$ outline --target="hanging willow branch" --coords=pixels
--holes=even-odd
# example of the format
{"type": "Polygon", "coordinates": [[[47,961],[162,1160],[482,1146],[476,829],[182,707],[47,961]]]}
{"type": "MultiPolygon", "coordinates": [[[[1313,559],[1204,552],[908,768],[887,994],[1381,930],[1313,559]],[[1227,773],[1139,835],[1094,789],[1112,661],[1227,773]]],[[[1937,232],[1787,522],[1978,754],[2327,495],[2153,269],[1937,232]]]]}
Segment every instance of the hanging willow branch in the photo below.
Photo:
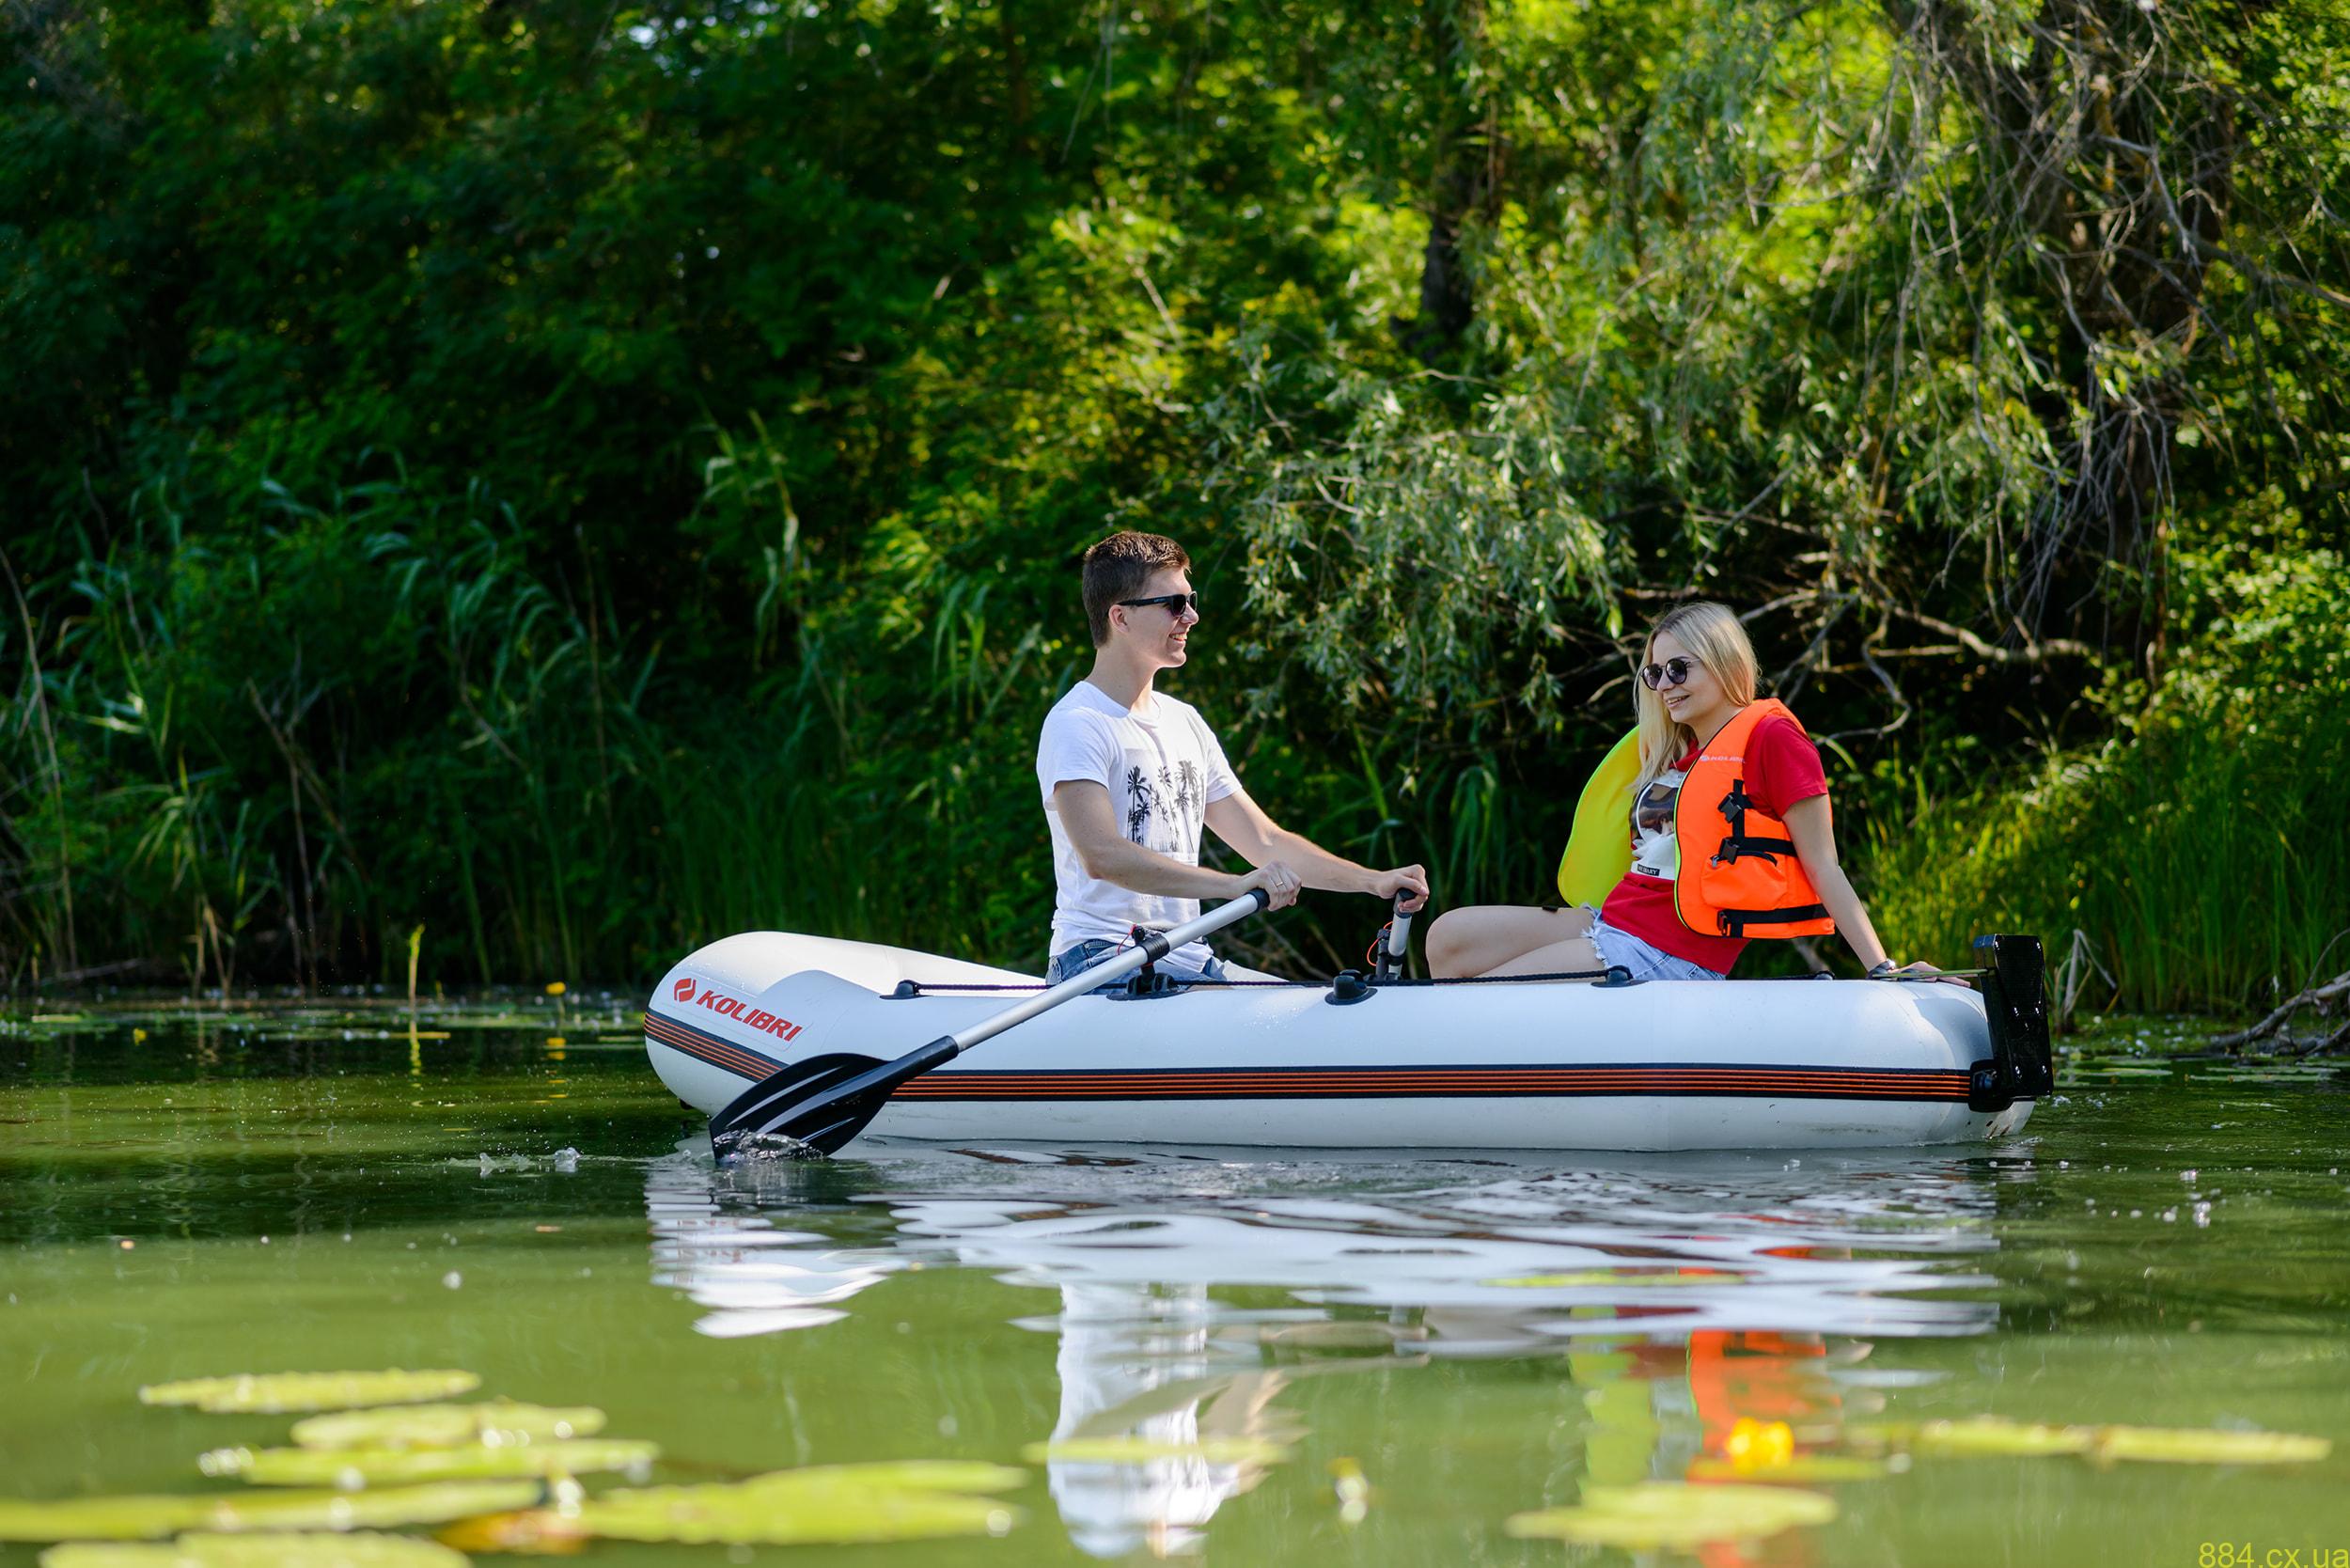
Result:
{"type": "Polygon", "coordinates": [[[2263,333],[2245,330],[2260,315],[2284,325],[2311,308],[2346,303],[2311,271],[2338,259],[2330,224],[2312,248],[2297,233],[2311,214],[2326,212],[2324,159],[2301,156],[2309,120],[2289,103],[2290,73],[2262,68],[2292,9],[2264,0],[2221,6],[2180,0],[2055,0],[2013,11],[1951,0],[1880,0],[1900,41],[1903,108],[1919,123],[1954,100],[1974,126],[1972,143],[1950,150],[1887,133],[1879,189],[1910,193],[1917,215],[1912,290],[1955,268],[1988,300],[2002,284],[2026,281],[2062,328],[2059,343],[2031,348],[2053,395],[2034,400],[2055,460],[2039,478],[2023,536],[2005,550],[2009,602],[2029,635],[2065,582],[2111,592],[2107,561],[2123,566],[2144,592],[2129,619],[2147,628],[2149,664],[2158,661],[2165,620],[2173,451],[2182,421],[2199,411],[2193,370],[2211,354],[2258,353],[2263,333]],[[2230,292],[2224,319],[2210,280],[2215,265],[2230,266],[2251,287],[2230,292]]]}
{"type": "Polygon", "coordinates": [[[2180,467],[2186,447],[2298,449],[2331,439],[2329,387],[2348,380],[2350,234],[2328,205],[2342,160],[2316,80],[2338,51],[2306,0],[2047,0],[2019,8],[1963,0],[1694,0],[1674,9],[1662,80],[1623,72],[1606,46],[1572,29],[1519,56],[1520,23],[1477,44],[1478,103],[1498,103],[1509,160],[1492,165],[1510,222],[1446,230],[1478,288],[1458,373],[1437,378],[1263,330],[1243,339],[1244,386],[1209,405],[1219,465],[1208,483],[1238,518],[1265,653],[1296,658],[1355,701],[1366,662],[1386,670],[1383,697],[1526,714],[1545,728],[1572,719],[1555,676],[1610,655],[1628,612],[1695,593],[1740,603],[1785,667],[1781,689],[1832,674],[1883,706],[1878,733],[1901,722],[1900,690],[1934,668],[2162,667],[2181,473],[2209,523],[2234,483],[2180,467]],[[1607,135],[1581,136],[1572,104],[1604,106],[1607,135]]]}

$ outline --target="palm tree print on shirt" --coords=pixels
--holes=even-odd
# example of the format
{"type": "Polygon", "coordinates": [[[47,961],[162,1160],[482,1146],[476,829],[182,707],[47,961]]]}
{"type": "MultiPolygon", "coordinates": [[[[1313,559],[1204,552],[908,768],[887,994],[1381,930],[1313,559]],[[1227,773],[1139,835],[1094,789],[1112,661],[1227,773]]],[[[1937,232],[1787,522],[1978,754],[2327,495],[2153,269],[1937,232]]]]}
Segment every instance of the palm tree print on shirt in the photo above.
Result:
{"type": "Polygon", "coordinates": [[[1126,837],[1135,843],[1147,844],[1151,824],[1156,820],[1171,829],[1171,843],[1149,846],[1177,856],[1197,855],[1205,792],[1198,764],[1186,759],[1170,768],[1161,765],[1154,779],[1142,766],[1129,766],[1127,776],[1126,837]]]}

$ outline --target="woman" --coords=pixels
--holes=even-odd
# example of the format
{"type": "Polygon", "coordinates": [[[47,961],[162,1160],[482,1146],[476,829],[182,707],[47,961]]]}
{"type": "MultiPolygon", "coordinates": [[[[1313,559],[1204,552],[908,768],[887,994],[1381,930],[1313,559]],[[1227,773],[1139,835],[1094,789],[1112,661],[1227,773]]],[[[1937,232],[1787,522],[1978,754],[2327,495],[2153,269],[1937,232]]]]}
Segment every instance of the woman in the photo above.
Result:
{"type": "Polygon", "coordinates": [[[1668,610],[1650,633],[1635,690],[1640,770],[1630,792],[1631,867],[1597,909],[1480,906],[1451,910],[1435,921],[1426,942],[1431,971],[1439,978],[1584,972],[1619,965],[1639,980],[1724,980],[1749,937],[1841,933],[1871,978],[1927,979],[1941,972],[1922,962],[1899,969],[1888,956],[1838,860],[1825,778],[1817,749],[1783,703],[1756,699],[1757,660],[1741,623],[1724,605],[1700,602],[1668,610]]]}

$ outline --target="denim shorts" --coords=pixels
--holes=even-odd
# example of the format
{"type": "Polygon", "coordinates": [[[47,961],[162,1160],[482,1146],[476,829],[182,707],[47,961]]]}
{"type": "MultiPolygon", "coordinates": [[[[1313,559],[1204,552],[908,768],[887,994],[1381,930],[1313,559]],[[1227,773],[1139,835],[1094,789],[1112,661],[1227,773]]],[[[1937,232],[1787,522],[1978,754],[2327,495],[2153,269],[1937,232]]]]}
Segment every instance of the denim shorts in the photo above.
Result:
{"type": "Polygon", "coordinates": [[[1668,953],[1638,937],[1605,923],[1595,913],[1589,934],[1604,964],[1627,970],[1634,980],[1722,980],[1728,976],[1668,953]]]}
{"type": "MultiPolygon", "coordinates": [[[[1081,940],[1051,957],[1044,980],[1049,986],[1067,980],[1121,951],[1128,944],[1105,938],[1081,940]]],[[[1220,982],[1228,978],[1222,960],[1211,954],[1203,966],[1197,966],[1169,958],[1156,961],[1156,972],[1177,984],[1204,980],[1220,982]]],[[[1127,977],[1121,977],[1095,989],[1094,995],[1116,991],[1125,986],[1127,977]]]]}

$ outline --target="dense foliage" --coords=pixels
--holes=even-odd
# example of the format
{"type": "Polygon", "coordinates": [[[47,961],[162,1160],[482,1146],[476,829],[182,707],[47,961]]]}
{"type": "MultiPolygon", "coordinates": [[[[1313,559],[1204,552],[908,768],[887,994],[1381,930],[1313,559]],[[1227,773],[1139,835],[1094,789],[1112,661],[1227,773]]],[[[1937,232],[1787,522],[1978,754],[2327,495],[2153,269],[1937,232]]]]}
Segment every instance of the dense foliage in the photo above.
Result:
{"type": "MultiPolygon", "coordinates": [[[[1896,944],[1941,956],[1996,917],[2084,944],[2140,1000],[2224,1006],[2300,978],[2350,912],[2342,774],[2300,747],[2339,731],[2350,258],[2342,227],[2350,6],[1892,0],[1770,8],[1720,0],[1065,4],[255,0],[0,0],[0,452],[10,713],[0,742],[0,964],[15,983],[161,967],[196,981],[398,980],[417,927],[424,980],[645,977],[693,942],[757,924],[874,936],[1035,966],[1050,885],[1029,762],[1038,717],[1089,657],[1073,561],[1106,528],[1147,525],[1189,542],[1211,619],[1178,689],[1223,722],[1244,778],[1278,817],[1365,858],[1428,860],[1447,902],[1540,896],[1583,767],[1628,719],[1625,649],[1656,607],[1696,591],[1747,608],[1771,682],[1831,744],[1847,832],[1896,944]],[[2277,917],[2185,940],[2170,900],[2217,913],[2250,886],[2277,917]]],[[[1324,965],[1373,916],[1327,901],[1261,933],[1265,962],[1324,965]]]]}

